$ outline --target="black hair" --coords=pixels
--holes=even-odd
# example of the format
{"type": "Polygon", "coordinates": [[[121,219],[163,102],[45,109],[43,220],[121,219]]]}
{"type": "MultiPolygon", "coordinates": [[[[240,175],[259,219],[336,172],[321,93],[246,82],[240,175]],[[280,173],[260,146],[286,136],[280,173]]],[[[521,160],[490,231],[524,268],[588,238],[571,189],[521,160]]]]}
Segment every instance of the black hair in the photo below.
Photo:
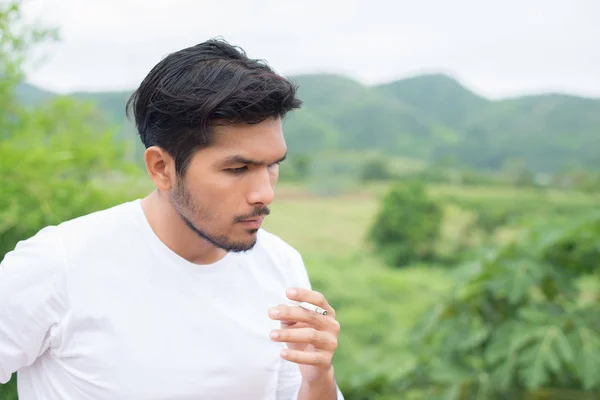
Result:
{"type": "Polygon", "coordinates": [[[133,112],[138,132],[145,147],[156,146],[161,147],[174,158],[177,174],[183,177],[193,154],[198,150],[212,144],[215,125],[242,123],[259,123],[271,117],[283,118],[288,112],[301,106],[302,102],[296,97],[297,87],[289,80],[277,74],[262,60],[250,59],[242,48],[228,44],[224,39],[213,39],[175,52],[162,59],[149,73],[128,100],[126,110],[128,117],[133,112]]]}

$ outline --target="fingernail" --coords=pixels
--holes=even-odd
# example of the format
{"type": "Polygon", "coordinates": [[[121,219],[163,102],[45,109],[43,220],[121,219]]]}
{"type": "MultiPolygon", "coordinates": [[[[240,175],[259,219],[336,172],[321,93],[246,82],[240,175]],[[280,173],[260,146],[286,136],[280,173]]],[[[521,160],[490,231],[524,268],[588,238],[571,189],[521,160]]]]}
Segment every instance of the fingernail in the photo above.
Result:
{"type": "Polygon", "coordinates": [[[274,331],[270,333],[271,340],[272,339],[276,339],[280,337],[278,336],[280,336],[278,332],[274,332],[274,331]]]}
{"type": "Polygon", "coordinates": [[[287,358],[288,354],[286,351],[281,351],[280,353],[283,358],[287,358]]]}
{"type": "Polygon", "coordinates": [[[292,297],[296,297],[297,295],[297,291],[293,289],[289,289],[288,291],[288,295],[292,297]]]}
{"type": "Polygon", "coordinates": [[[273,317],[278,317],[280,315],[280,311],[276,308],[271,308],[269,311],[270,316],[273,317]]]}

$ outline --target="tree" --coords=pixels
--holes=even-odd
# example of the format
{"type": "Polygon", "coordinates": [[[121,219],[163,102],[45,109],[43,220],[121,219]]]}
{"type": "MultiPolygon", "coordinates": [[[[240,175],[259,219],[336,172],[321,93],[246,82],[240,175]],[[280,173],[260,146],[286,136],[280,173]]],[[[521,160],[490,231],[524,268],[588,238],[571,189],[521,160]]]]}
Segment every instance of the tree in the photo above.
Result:
{"type": "Polygon", "coordinates": [[[0,2],[0,139],[5,138],[20,112],[20,107],[15,101],[15,88],[22,80],[24,75],[22,66],[33,47],[42,42],[55,39],[57,35],[55,30],[45,29],[24,24],[19,1],[0,2]]]}
{"type": "Polygon", "coordinates": [[[412,262],[430,260],[434,258],[436,243],[439,237],[443,214],[441,206],[429,199],[425,191],[425,187],[422,183],[416,181],[397,183],[393,185],[385,196],[380,210],[369,230],[368,236],[370,241],[374,244],[377,250],[383,254],[388,263],[396,267],[405,266],[412,262]]]}

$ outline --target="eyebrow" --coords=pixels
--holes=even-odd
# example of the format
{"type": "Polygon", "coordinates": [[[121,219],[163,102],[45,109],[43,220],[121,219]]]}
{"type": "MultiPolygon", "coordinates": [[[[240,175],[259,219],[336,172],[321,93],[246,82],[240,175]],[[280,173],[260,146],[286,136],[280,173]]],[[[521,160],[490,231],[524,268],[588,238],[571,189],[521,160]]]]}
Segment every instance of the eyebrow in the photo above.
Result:
{"type": "Polygon", "coordinates": [[[262,161],[249,159],[243,156],[236,154],[230,156],[217,163],[220,165],[239,164],[243,164],[255,166],[260,166],[274,164],[283,162],[287,156],[287,152],[279,159],[272,162],[262,161]]]}

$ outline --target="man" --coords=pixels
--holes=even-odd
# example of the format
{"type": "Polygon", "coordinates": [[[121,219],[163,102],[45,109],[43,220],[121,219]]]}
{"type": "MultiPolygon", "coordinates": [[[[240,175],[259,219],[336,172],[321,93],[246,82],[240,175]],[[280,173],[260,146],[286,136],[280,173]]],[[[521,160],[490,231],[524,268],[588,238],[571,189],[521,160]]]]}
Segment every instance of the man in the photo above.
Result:
{"type": "Polygon", "coordinates": [[[248,58],[242,50],[216,39],[170,54],[152,69],[128,102],[145,147],[144,162],[156,189],[146,197],[45,228],[7,254],[0,267],[0,383],[5,383],[17,370],[20,400],[125,399],[129,400],[264,399],[343,399],[334,379],[332,361],[340,328],[332,308],[321,294],[312,290],[300,253],[279,238],[259,228],[273,198],[279,165],[287,153],[281,118],[301,105],[294,86],[261,62],[248,58]],[[302,308],[290,301],[311,303],[327,311],[326,315],[302,308]]]}

